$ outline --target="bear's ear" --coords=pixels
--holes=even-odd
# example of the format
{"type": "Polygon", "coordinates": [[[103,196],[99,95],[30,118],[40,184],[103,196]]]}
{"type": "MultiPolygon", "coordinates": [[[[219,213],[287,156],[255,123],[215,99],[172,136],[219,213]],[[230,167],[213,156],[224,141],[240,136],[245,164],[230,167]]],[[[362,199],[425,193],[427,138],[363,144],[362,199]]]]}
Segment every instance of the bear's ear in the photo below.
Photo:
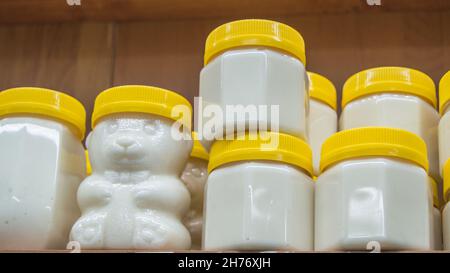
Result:
{"type": "Polygon", "coordinates": [[[90,142],[92,133],[94,132],[92,130],[87,136],[85,141],[85,145],[88,150],[92,150],[90,149],[90,145],[91,143],[90,142]]]}

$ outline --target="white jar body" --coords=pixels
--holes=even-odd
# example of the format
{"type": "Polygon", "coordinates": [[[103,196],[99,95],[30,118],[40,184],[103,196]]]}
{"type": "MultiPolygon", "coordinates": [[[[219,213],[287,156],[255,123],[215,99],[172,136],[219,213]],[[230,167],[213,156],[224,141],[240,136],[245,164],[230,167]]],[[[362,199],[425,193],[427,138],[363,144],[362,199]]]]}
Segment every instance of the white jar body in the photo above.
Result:
{"type": "Polygon", "coordinates": [[[442,176],[443,169],[448,159],[450,159],[450,120],[449,107],[447,106],[442,117],[441,118],[439,122],[438,136],[439,144],[439,158],[440,172],[442,176]]]}
{"type": "Polygon", "coordinates": [[[285,164],[267,161],[248,161],[230,164],[220,167],[211,172],[207,182],[205,204],[205,220],[203,236],[203,248],[209,250],[313,250],[313,212],[314,185],[312,179],[297,168],[285,164]]]}
{"type": "Polygon", "coordinates": [[[320,158],[321,148],[324,141],[333,134],[337,132],[337,116],[336,111],[326,104],[322,102],[312,98],[310,100],[309,127],[309,135],[308,139],[313,155],[313,159],[314,175],[319,177],[320,171],[320,158]]]}
{"type": "Polygon", "coordinates": [[[80,214],[76,201],[76,191],[86,172],[84,150],[81,142],[69,127],[61,122],[43,117],[37,116],[12,116],[0,120],[0,245],[1,249],[64,249],[68,241],[70,228],[80,214]]]}
{"type": "Polygon", "coordinates": [[[450,250],[450,208],[449,203],[447,203],[444,208],[442,212],[442,223],[443,243],[443,249],[446,250],[450,250]]]}
{"type": "Polygon", "coordinates": [[[442,224],[442,218],[440,210],[434,206],[433,211],[433,244],[432,249],[437,250],[442,250],[443,245],[442,224]]]}
{"type": "MultiPolygon", "coordinates": [[[[217,130],[213,135],[219,139],[230,133],[244,131],[246,127],[260,123],[267,126],[267,130],[276,131],[276,123],[278,123],[279,131],[306,140],[307,136],[308,103],[309,99],[307,88],[307,79],[305,67],[301,61],[291,56],[272,49],[262,47],[260,48],[245,48],[229,50],[219,55],[204,67],[200,74],[200,95],[203,101],[203,111],[207,112],[205,107],[216,106],[223,110],[222,117],[228,116],[232,118],[225,118],[218,123],[217,130]],[[246,113],[242,111],[236,115],[231,111],[226,110],[226,105],[247,107],[246,110],[257,110],[257,115],[246,113]],[[271,114],[277,110],[279,111],[279,116],[271,114]],[[266,105],[266,110],[258,108],[266,105]],[[227,126],[232,130],[226,131],[227,126]]],[[[201,121],[203,132],[212,126],[211,119],[203,116],[201,121]]]]}
{"type": "Polygon", "coordinates": [[[347,104],[343,109],[340,117],[339,126],[340,130],[362,127],[373,126],[378,126],[396,128],[402,129],[413,133],[421,137],[427,145],[428,156],[430,167],[430,175],[437,181],[441,181],[438,159],[438,147],[437,130],[439,122],[439,115],[436,109],[424,100],[416,96],[393,93],[385,93],[381,94],[372,95],[355,100],[347,104]]]}
{"type": "Polygon", "coordinates": [[[181,222],[189,208],[190,200],[189,192],[179,177],[189,157],[192,147],[192,140],[178,140],[172,137],[171,132],[173,121],[162,117],[144,114],[118,114],[101,119],[87,138],[87,145],[93,173],[83,181],[78,190],[78,201],[82,214],[71,229],[71,240],[78,241],[83,249],[145,249],[162,250],[189,249],[191,244],[189,232],[181,222]]]}
{"type": "Polygon", "coordinates": [[[191,196],[191,203],[190,208],[184,219],[184,224],[190,232],[192,244],[191,249],[201,249],[202,243],[203,211],[204,190],[208,175],[207,170],[208,161],[202,159],[191,157],[188,161],[184,170],[181,176],[181,179],[186,186],[191,196]]]}
{"type": "Polygon", "coordinates": [[[331,167],[321,174],[316,181],[315,210],[315,249],[320,251],[365,250],[368,243],[372,241],[378,242],[382,250],[431,250],[432,236],[432,201],[429,192],[428,175],[424,169],[413,164],[394,159],[382,158],[362,158],[343,161],[331,167]]]}

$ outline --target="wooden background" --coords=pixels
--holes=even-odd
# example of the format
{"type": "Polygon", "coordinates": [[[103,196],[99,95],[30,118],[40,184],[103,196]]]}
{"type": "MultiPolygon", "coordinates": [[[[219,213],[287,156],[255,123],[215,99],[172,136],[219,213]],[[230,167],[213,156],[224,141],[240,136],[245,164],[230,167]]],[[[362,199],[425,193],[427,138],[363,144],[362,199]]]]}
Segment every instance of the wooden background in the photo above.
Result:
{"type": "Polygon", "coordinates": [[[331,79],[339,90],[347,77],[360,70],[374,66],[393,65],[412,67],[426,72],[437,82],[444,73],[450,69],[450,1],[392,0],[380,7],[370,7],[362,0],[323,0],[319,1],[293,0],[270,1],[264,0],[230,0],[227,5],[224,1],[191,0],[144,1],[140,0],[123,1],[81,0],[81,6],[70,7],[62,0],[2,0],[0,6],[0,90],[17,86],[40,86],[67,92],[82,101],[90,115],[95,97],[101,91],[112,86],[126,84],[141,84],[154,85],[174,90],[192,100],[198,93],[198,78],[202,64],[204,42],[208,33],[219,24],[235,19],[253,17],[261,17],[278,20],[294,27],[303,35],[307,46],[307,69],[320,73],[331,79]]]}

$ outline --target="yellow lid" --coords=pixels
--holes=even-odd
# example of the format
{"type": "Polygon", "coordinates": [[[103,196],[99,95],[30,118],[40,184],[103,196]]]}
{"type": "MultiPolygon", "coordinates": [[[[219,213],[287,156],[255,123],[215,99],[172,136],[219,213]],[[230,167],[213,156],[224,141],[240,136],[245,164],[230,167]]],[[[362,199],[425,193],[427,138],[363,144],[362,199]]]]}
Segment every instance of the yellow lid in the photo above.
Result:
{"type": "Polygon", "coordinates": [[[296,30],[289,26],[278,22],[268,20],[256,19],[248,19],[246,20],[240,20],[227,23],[220,26],[215,29],[208,35],[205,46],[204,63],[205,65],[209,63],[213,57],[227,50],[238,47],[257,46],[263,46],[278,49],[289,53],[300,60],[304,64],[306,64],[305,45],[303,38],[296,30]]]}
{"type": "Polygon", "coordinates": [[[351,101],[364,96],[381,93],[402,93],[414,95],[420,97],[430,103],[433,107],[437,107],[437,101],[434,82],[429,76],[422,72],[412,69],[400,67],[379,67],[366,70],[355,74],[348,79],[343,86],[342,101],[342,108],[351,101]]]}
{"type": "Polygon", "coordinates": [[[309,94],[310,98],[315,98],[313,99],[319,100],[325,103],[331,107],[335,110],[337,110],[337,105],[336,90],[332,82],[327,79],[321,75],[311,72],[307,72],[309,79],[309,94]]]}
{"type": "Polygon", "coordinates": [[[77,135],[81,141],[84,137],[85,131],[86,113],[82,104],[74,98],[64,93],[44,88],[28,87],[20,87],[18,88],[12,88],[0,92],[0,116],[4,116],[14,114],[34,114],[46,116],[63,121],[73,126],[76,130],[77,135]]]}
{"type": "Polygon", "coordinates": [[[99,119],[105,116],[118,113],[145,113],[157,115],[182,122],[186,126],[190,127],[192,111],[192,107],[188,100],[182,96],[172,91],[156,87],[136,85],[128,85],[124,86],[113,87],[102,92],[96,97],[92,118],[92,128],[94,128],[99,119]],[[189,113],[171,113],[175,106],[182,106],[189,110],[189,113]]]}
{"type": "Polygon", "coordinates": [[[209,173],[216,168],[222,165],[233,162],[253,160],[265,160],[282,162],[290,164],[301,168],[312,176],[312,153],[310,148],[307,143],[300,139],[286,134],[273,132],[261,133],[248,133],[247,131],[243,139],[215,141],[210,150],[210,158],[208,168],[209,173]],[[278,145],[270,145],[276,142],[278,136],[278,145]]]}
{"type": "Polygon", "coordinates": [[[85,150],[86,164],[86,172],[88,176],[92,174],[92,170],[89,157],[89,154],[87,150],[85,150]]]}
{"type": "Polygon", "coordinates": [[[434,207],[439,208],[440,208],[438,193],[438,185],[436,181],[430,176],[429,177],[429,181],[433,196],[433,203],[434,207]]]}
{"type": "Polygon", "coordinates": [[[413,162],[428,171],[428,164],[426,144],[421,138],[410,132],[399,129],[379,127],[363,127],[359,128],[346,130],[337,133],[328,138],[323,144],[321,154],[320,168],[321,172],[331,165],[344,160],[361,157],[371,157],[375,156],[386,157],[394,157],[413,162]]]}
{"type": "Polygon", "coordinates": [[[209,160],[209,154],[198,139],[197,131],[192,133],[193,142],[193,146],[190,157],[193,157],[205,160],[209,160]]]}
{"type": "Polygon", "coordinates": [[[448,71],[442,78],[440,81],[439,86],[439,108],[441,115],[444,111],[445,106],[450,100],[450,71],[448,71]]]}
{"type": "Polygon", "coordinates": [[[444,200],[448,202],[449,200],[450,202],[450,191],[449,193],[450,187],[450,159],[448,159],[445,163],[443,171],[443,188],[444,200]]]}

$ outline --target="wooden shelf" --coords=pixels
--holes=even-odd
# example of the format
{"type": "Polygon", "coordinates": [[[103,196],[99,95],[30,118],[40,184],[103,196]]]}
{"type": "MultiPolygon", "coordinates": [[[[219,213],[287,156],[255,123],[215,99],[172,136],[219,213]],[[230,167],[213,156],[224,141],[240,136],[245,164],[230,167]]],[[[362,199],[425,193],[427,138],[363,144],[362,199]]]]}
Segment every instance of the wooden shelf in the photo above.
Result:
{"type": "Polygon", "coordinates": [[[441,11],[450,9],[450,1],[446,0],[381,0],[381,6],[371,6],[366,3],[377,0],[252,0],[196,0],[190,1],[186,0],[1,0],[0,5],[0,23],[52,22],[90,20],[115,21],[144,20],[176,20],[183,19],[255,17],[295,16],[311,14],[333,14],[355,12],[367,12],[376,11],[387,12],[398,11],[402,12],[409,11],[441,11]],[[66,2],[75,2],[80,1],[80,5],[70,5],[66,2]]]}

